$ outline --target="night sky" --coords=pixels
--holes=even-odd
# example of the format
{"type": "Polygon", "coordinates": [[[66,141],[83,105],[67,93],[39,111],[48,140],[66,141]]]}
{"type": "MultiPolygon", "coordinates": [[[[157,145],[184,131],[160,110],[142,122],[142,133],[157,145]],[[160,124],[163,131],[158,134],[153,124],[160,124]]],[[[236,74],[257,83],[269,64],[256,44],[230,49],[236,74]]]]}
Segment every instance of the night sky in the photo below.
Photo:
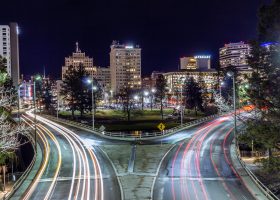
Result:
{"type": "Polygon", "coordinates": [[[180,57],[195,54],[210,54],[214,59],[213,63],[217,62],[218,49],[228,42],[248,41],[256,36],[257,22],[257,11],[260,4],[270,0],[167,0],[102,0],[98,1],[92,0],[38,0],[34,1],[22,0],[1,1],[0,24],[6,24],[12,21],[18,22],[20,27],[20,61],[21,73],[28,75],[43,71],[44,65],[48,74],[55,78],[60,78],[61,68],[64,62],[64,57],[71,55],[75,48],[75,42],[79,41],[81,50],[94,59],[94,64],[100,66],[109,66],[109,53],[112,40],[118,40],[124,43],[139,44],[142,49],[142,71],[145,76],[154,70],[163,71],[177,70],[180,57]]]}

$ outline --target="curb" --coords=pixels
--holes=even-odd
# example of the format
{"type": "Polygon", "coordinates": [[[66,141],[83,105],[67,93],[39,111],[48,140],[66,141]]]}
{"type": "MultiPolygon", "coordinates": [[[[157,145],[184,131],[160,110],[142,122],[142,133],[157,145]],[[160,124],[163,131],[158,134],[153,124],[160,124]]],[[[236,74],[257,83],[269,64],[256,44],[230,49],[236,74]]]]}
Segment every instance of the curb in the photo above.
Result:
{"type": "Polygon", "coordinates": [[[109,157],[107,153],[102,149],[99,147],[97,147],[105,156],[108,160],[113,168],[115,172],[115,176],[116,175],[120,190],[121,194],[121,200],[124,200],[124,195],[122,185],[118,175],[117,170],[115,167],[115,166],[112,161],[109,157]]]}
{"type": "Polygon", "coordinates": [[[265,193],[264,189],[259,186],[255,181],[249,174],[246,169],[242,164],[238,156],[238,154],[236,150],[236,147],[234,142],[232,142],[230,146],[230,156],[232,163],[233,166],[235,170],[238,174],[242,182],[255,199],[260,200],[274,200],[276,199],[268,195],[266,197],[265,193]]]}
{"type": "Polygon", "coordinates": [[[153,199],[153,195],[154,187],[156,180],[158,176],[159,171],[163,161],[168,154],[169,154],[171,150],[174,150],[172,149],[178,145],[174,144],[175,145],[171,146],[169,150],[165,153],[158,166],[155,177],[154,178],[151,189],[151,198],[149,199],[153,199]]]}

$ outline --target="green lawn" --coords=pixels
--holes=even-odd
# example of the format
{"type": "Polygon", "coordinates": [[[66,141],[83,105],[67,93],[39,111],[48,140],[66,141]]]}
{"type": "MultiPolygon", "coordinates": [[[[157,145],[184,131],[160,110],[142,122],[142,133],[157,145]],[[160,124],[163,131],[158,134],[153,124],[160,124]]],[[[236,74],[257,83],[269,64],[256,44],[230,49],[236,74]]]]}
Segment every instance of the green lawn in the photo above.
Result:
{"type": "MultiPolygon", "coordinates": [[[[164,120],[161,119],[160,111],[161,110],[157,109],[151,110],[131,110],[131,120],[127,122],[126,114],[121,110],[97,110],[95,117],[95,123],[97,128],[102,125],[105,126],[107,131],[133,131],[137,130],[154,131],[158,131],[157,126],[159,123],[163,122],[167,129],[180,125],[180,118],[176,117],[172,118],[168,115],[172,114],[173,109],[164,109],[164,120]]],[[[185,112],[184,121],[185,123],[193,120],[199,118],[204,117],[204,114],[199,112],[197,117],[194,111],[186,110],[185,112]]],[[[91,113],[86,113],[81,119],[79,113],[80,112],[75,112],[75,120],[79,122],[82,120],[87,121],[90,126],[92,117],[91,113]]],[[[71,119],[71,112],[64,111],[59,113],[60,117],[71,119]]]]}

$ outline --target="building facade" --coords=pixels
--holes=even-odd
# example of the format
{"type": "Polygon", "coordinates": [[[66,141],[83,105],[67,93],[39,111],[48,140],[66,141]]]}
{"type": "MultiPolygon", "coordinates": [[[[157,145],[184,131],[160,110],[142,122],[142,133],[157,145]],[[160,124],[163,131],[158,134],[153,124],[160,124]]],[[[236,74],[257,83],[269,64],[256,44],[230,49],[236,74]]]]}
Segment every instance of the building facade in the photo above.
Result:
{"type": "Polygon", "coordinates": [[[172,72],[168,72],[163,74],[167,82],[168,88],[167,94],[168,96],[168,102],[171,104],[178,104],[179,98],[180,100],[181,93],[183,93],[183,89],[184,83],[187,78],[193,77],[195,81],[199,83],[202,88],[210,94],[211,93],[216,89],[217,79],[218,79],[218,75],[217,71],[213,70],[209,70],[207,71],[188,71],[172,72]]]}
{"type": "Polygon", "coordinates": [[[217,75],[218,75],[217,71],[213,70],[208,70],[210,71],[188,71],[172,72],[168,72],[163,74],[167,82],[168,88],[169,89],[168,92],[171,93],[181,91],[182,86],[187,78],[193,77],[195,81],[199,82],[202,81],[203,81],[206,87],[206,89],[210,89],[208,90],[214,89],[215,86],[217,82],[217,75]]]}
{"type": "Polygon", "coordinates": [[[94,67],[94,73],[93,75],[95,79],[96,77],[96,79],[103,89],[103,90],[108,92],[109,90],[110,92],[111,81],[110,68],[108,67],[94,67]]]}
{"type": "Polygon", "coordinates": [[[13,84],[16,87],[19,83],[19,79],[20,77],[19,72],[19,52],[18,35],[19,31],[17,23],[11,23],[8,25],[0,25],[0,55],[4,58],[6,59],[6,64],[8,75],[12,78],[13,84]]]}
{"type": "Polygon", "coordinates": [[[198,56],[188,57],[184,57],[180,58],[180,69],[183,70],[206,70],[211,68],[211,56],[207,55],[196,55],[198,56]]]}
{"type": "Polygon", "coordinates": [[[114,93],[115,94],[119,92],[121,88],[126,87],[128,87],[132,89],[140,89],[141,87],[141,48],[138,46],[119,44],[119,42],[115,41],[114,40],[111,46],[110,57],[110,63],[111,85],[111,89],[114,93]]]}
{"type": "Polygon", "coordinates": [[[64,80],[68,69],[70,66],[77,67],[81,65],[82,65],[89,74],[91,74],[95,73],[95,69],[93,65],[93,58],[91,58],[85,55],[85,53],[80,51],[78,41],[76,44],[76,51],[71,54],[73,55],[65,58],[65,63],[63,67],[62,65],[62,80],[64,80]]]}
{"type": "Polygon", "coordinates": [[[225,68],[231,66],[237,67],[235,68],[238,70],[250,70],[250,68],[248,64],[248,58],[251,54],[252,49],[250,45],[246,43],[242,42],[237,42],[239,43],[233,43],[225,44],[224,47],[220,48],[219,51],[219,60],[221,68],[225,68]]]}

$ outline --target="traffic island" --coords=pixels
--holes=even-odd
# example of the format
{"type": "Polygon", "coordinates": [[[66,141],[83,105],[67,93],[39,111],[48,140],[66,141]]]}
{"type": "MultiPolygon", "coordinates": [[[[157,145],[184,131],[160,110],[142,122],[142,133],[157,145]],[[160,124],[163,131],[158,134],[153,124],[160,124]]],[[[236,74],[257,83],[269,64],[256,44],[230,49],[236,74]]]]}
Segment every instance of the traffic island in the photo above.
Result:
{"type": "Polygon", "coordinates": [[[132,172],[128,171],[129,167],[129,163],[133,163],[129,160],[134,158],[131,154],[134,153],[131,145],[107,145],[100,147],[108,156],[113,164],[120,182],[123,192],[123,200],[132,200],[137,199],[146,200],[151,199],[151,190],[153,182],[156,176],[159,165],[162,158],[165,154],[172,146],[171,144],[166,144],[162,145],[158,145],[136,145],[135,151],[135,157],[133,168],[132,172]]]}

